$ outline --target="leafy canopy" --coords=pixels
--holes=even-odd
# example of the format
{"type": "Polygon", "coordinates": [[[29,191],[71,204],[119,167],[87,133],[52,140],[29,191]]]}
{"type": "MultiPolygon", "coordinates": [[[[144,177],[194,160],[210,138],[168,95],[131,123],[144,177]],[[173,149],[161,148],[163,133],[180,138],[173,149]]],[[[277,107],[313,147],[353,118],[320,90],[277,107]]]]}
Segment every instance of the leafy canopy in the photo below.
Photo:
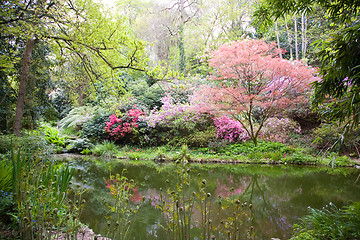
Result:
{"type": "Polygon", "coordinates": [[[343,30],[323,42],[321,48],[320,55],[322,64],[320,70],[321,81],[315,82],[315,93],[314,102],[315,106],[323,109],[324,116],[331,120],[338,120],[345,123],[346,128],[349,129],[357,127],[360,120],[360,99],[359,95],[360,91],[360,47],[359,43],[360,39],[360,24],[359,20],[360,14],[360,1],[356,0],[289,0],[264,0],[258,7],[255,15],[259,23],[268,23],[271,17],[279,18],[286,14],[296,13],[305,11],[310,12],[320,6],[325,9],[331,23],[338,25],[344,25],[343,30]]]}

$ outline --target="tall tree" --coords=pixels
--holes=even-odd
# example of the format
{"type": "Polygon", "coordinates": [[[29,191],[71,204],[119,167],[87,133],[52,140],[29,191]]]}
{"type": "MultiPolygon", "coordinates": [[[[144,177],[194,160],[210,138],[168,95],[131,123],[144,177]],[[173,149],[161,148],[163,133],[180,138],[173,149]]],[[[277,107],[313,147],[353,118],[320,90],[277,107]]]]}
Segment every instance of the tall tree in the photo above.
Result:
{"type": "Polygon", "coordinates": [[[192,21],[193,18],[199,13],[200,9],[199,5],[199,1],[195,0],[176,0],[175,2],[171,2],[172,6],[164,9],[170,11],[174,12],[175,19],[173,20],[174,26],[177,30],[172,29],[171,30],[172,26],[166,26],[172,34],[176,34],[178,37],[178,64],[180,73],[185,73],[186,65],[185,44],[184,29],[186,24],[192,21]]]}
{"type": "Polygon", "coordinates": [[[102,78],[106,71],[105,66],[111,70],[128,69],[144,71],[144,64],[146,60],[144,53],[144,45],[142,41],[137,40],[124,23],[123,18],[111,16],[110,12],[105,15],[99,4],[95,4],[90,0],[63,0],[35,1],[28,0],[8,2],[0,7],[1,13],[0,25],[2,32],[2,37],[9,35],[23,39],[27,42],[23,58],[20,77],[19,93],[14,130],[17,135],[19,134],[24,103],[24,91],[26,91],[26,87],[29,71],[31,53],[36,40],[31,36],[36,36],[36,39],[49,41],[57,45],[60,52],[58,56],[65,55],[70,52],[75,55],[81,60],[89,75],[93,76],[97,79],[102,78]]]}
{"type": "Polygon", "coordinates": [[[30,68],[32,51],[33,51],[35,44],[35,38],[29,38],[26,43],[26,46],[24,51],[23,58],[21,66],[20,80],[19,85],[18,95],[17,99],[16,112],[14,120],[14,131],[17,136],[19,136],[20,135],[21,123],[22,118],[25,104],[25,100],[26,90],[30,68]]]}

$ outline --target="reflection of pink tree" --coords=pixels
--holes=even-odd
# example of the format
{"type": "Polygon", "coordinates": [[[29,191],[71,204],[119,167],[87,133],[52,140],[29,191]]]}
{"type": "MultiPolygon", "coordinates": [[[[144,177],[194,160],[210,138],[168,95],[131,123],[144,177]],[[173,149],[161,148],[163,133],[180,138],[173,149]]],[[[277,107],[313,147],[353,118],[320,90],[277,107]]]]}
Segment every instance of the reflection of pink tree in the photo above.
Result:
{"type": "Polygon", "coordinates": [[[123,168],[122,174],[111,175],[109,179],[105,180],[106,186],[110,191],[110,194],[112,198],[107,204],[111,211],[111,214],[106,217],[109,223],[108,228],[109,237],[113,239],[128,239],[129,230],[132,224],[131,220],[138,211],[142,204],[132,204],[142,202],[141,194],[139,193],[138,188],[135,184],[133,180],[129,180],[124,174],[127,170],[123,168]]]}
{"type": "Polygon", "coordinates": [[[138,190],[138,186],[136,186],[132,183],[124,180],[120,180],[120,181],[116,178],[110,178],[105,181],[106,183],[106,188],[110,189],[110,194],[114,196],[118,195],[122,195],[125,191],[127,196],[131,202],[137,203],[137,204],[141,202],[143,198],[142,194],[138,190]]]}
{"type": "Polygon", "coordinates": [[[229,186],[229,183],[232,184],[234,183],[232,174],[225,182],[227,183],[220,182],[219,178],[218,180],[217,178],[217,187],[215,191],[215,195],[218,196],[225,197],[229,197],[230,195],[234,195],[242,193],[242,187],[234,188],[229,186]]]}

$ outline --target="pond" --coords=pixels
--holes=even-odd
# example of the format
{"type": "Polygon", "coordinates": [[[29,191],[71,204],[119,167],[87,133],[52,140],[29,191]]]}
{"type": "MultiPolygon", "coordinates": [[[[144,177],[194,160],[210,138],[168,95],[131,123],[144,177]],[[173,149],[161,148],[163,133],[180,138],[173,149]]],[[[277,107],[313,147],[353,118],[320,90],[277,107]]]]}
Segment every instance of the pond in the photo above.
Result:
{"type": "Polygon", "coordinates": [[[121,174],[134,181],[129,202],[133,210],[132,215],[127,220],[129,225],[126,229],[127,239],[178,239],[187,237],[191,239],[202,239],[204,233],[211,239],[225,239],[231,235],[231,239],[242,239],[246,238],[259,239],[268,239],[273,238],[288,239],[292,233],[292,226],[302,217],[308,213],[308,208],[322,208],[329,204],[341,207],[352,201],[360,201],[360,190],[359,169],[351,168],[334,169],[321,167],[277,165],[254,165],[189,164],[185,165],[169,163],[163,164],[147,161],[124,161],[104,159],[73,159],[70,164],[77,169],[73,182],[88,188],[83,196],[86,200],[81,218],[82,222],[86,224],[98,234],[111,237],[111,232],[107,218],[112,214],[110,209],[113,196],[110,192],[109,187],[110,175],[121,174]],[[179,215],[184,211],[184,218],[174,216],[174,212],[177,207],[179,215]],[[171,197],[179,194],[180,198],[171,197]]]}

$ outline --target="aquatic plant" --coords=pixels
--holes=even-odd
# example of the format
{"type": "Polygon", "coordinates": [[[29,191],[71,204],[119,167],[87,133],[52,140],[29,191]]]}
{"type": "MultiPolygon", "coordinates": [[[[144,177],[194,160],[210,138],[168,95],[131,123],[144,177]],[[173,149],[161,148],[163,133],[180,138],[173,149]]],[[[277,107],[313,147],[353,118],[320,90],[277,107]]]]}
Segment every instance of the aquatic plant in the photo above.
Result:
{"type": "Polygon", "coordinates": [[[251,206],[240,202],[240,200],[229,197],[221,197],[220,194],[215,201],[208,189],[207,183],[205,179],[199,182],[190,178],[191,167],[188,162],[187,148],[183,145],[182,152],[177,156],[176,167],[176,188],[167,187],[166,191],[160,189],[160,197],[155,200],[156,204],[156,208],[162,212],[164,217],[164,223],[161,225],[171,239],[191,239],[198,238],[210,240],[211,239],[242,239],[251,238],[252,234],[252,230],[249,224],[251,206]],[[194,185],[198,186],[197,190],[190,192],[194,185]],[[247,232],[242,230],[248,228],[247,232]],[[219,219],[220,215],[224,218],[219,219]]]}
{"type": "Polygon", "coordinates": [[[341,209],[337,208],[334,204],[330,202],[327,206],[322,209],[317,209],[309,208],[309,214],[301,219],[300,223],[294,225],[294,234],[291,240],[304,239],[360,239],[360,202],[356,202],[352,204],[341,209]]]}
{"type": "Polygon", "coordinates": [[[136,214],[141,206],[143,200],[142,196],[138,193],[138,189],[133,180],[129,180],[124,174],[125,174],[127,170],[123,169],[121,174],[111,175],[106,182],[106,188],[108,188],[112,197],[110,201],[106,203],[110,210],[110,214],[106,217],[107,223],[107,236],[113,239],[117,239],[122,240],[129,239],[130,230],[133,223],[133,218],[136,214]]]}

